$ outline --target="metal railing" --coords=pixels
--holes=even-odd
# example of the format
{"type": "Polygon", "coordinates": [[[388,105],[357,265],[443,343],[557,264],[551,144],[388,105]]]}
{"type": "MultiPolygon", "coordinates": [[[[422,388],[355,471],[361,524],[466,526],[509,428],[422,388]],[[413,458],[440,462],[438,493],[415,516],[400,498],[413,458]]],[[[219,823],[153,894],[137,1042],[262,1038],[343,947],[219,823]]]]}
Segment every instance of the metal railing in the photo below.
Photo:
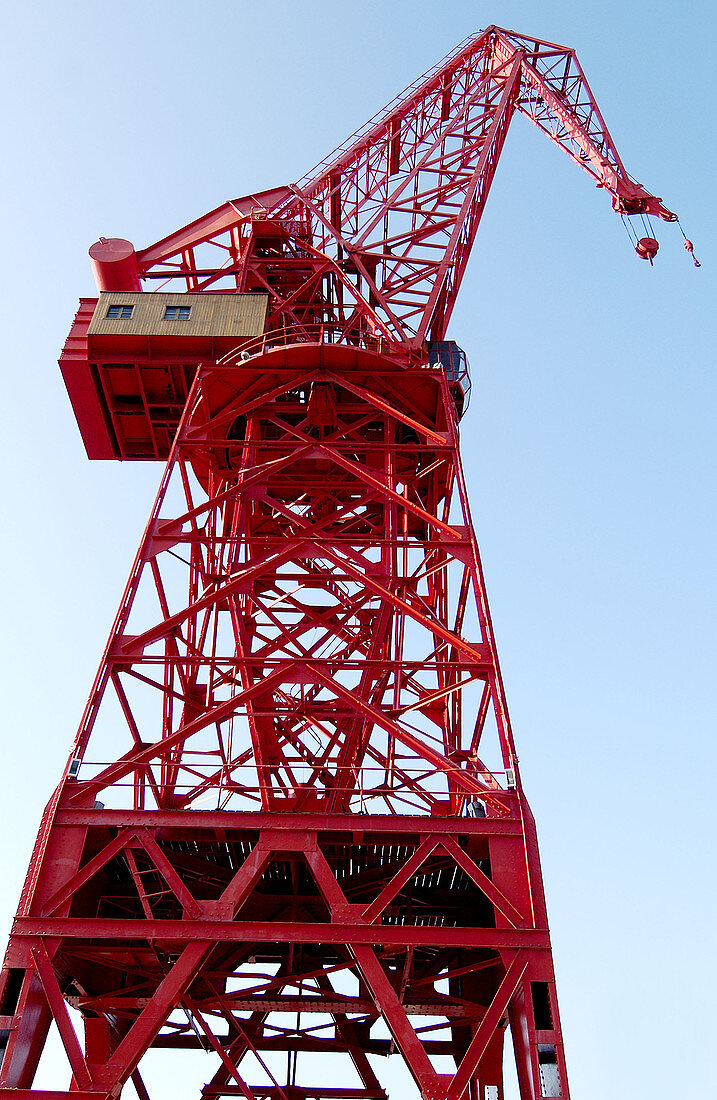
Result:
{"type": "Polygon", "coordinates": [[[325,345],[340,346],[368,351],[392,360],[406,367],[418,367],[428,365],[427,353],[421,348],[414,348],[400,342],[393,341],[381,335],[358,332],[347,333],[344,325],[326,322],[314,324],[285,326],[266,331],[260,336],[243,341],[220,359],[218,365],[229,366],[269,351],[299,345],[325,345]]]}

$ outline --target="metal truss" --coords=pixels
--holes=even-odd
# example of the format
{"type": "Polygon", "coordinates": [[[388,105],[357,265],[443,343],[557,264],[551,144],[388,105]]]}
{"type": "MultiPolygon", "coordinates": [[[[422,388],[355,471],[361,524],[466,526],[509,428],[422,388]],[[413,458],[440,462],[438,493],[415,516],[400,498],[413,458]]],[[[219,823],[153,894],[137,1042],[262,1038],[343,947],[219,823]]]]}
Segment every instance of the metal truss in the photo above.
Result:
{"type": "Polygon", "coordinates": [[[6,958],[3,1004],[16,1024],[9,1030],[1,1084],[24,1096],[50,1021],[57,1025],[77,1091],[114,1096],[129,1079],[144,1096],[138,1065],[147,1049],[211,1049],[220,1065],[202,1095],[343,1100],[385,1096],[368,1054],[399,1055],[424,1098],[453,1100],[487,1086],[502,1092],[502,1027],[511,1021],[528,1095],[541,1095],[541,1081],[566,1082],[537,849],[517,765],[459,458],[456,395],[444,368],[413,361],[401,347],[372,351],[320,341],[262,344],[253,355],[198,372],[79,732],[66,777],[51,805],[6,958]],[[357,1078],[346,1092],[296,1084],[298,1054],[344,1053],[357,1078]],[[280,1082],[270,1054],[282,1051],[290,1067],[280,1082]],[[85,1019],[84,1046],[72,1026],[68,1005],[85,1019]],[[452,1057],[456,1070],[441,1074],[430,1056],[452,1057]],[[259,1080],[247,1080],[242,1063],[250,1053],[259,1080]],[[371,1037],[379,1019],[391,1038],[371,1037]]]}
{"type": "Polygon", "coordinates": [[[202,1096],[377,1098],[386,1096],[371,1056],[402,1058],[422,1096],[456,1098],[481,1086],[501,1092],[503,1027],[509,1019],[516,1040],[529,1048],[538,1022],[542,1044],[520,1064],[528,1095],[542,1095],[535,1081],[559,1082],[563,1064],[548,938],[542,913],[531,904],[519,802],[514,795],[509,817],[418,822],[414,817],[376,815],[359,824],[352,815],[304,815],[299,821],[285,814],[168,811],[148,813],[69,809],[58,813],[48,856],[83,850],[88,861],[34,911],[17,915],[7,973],[25,975],[15,992],[20,1024],[10,1033],[3,1082],[13,1096],[44,1096],[26,1089],[28,1054],[52,1019],[57,1026],[74,1081],[73,1094],[114,1096],[129,1079],[141,1096],[147,1091],[137,1065],[147,1050],[208,1050],[215,1054],[216,1072],[201,1089],[202,1096]],[[344,1054],[354,1069],[355,1083],[339,1089],[295,1084],[297,1055],[344,1054]],[[83,1013],[84,1035],[80,1044],[67,1007],[83,1013]],[[437,1073],[431,1058],[450,1057],[457,1067],[450,1073],[437,1073]],[[280,1079],[275,1055],[288,1055],[288,1068],[280,1079]],[[383,1020],[390,1037],[373,1037],[370,1030],[383,1020]],[[245,1058],[261,1081],[246,1081],[245,1058]]]}
{"type": "Polygon", "coordinates": [[[0,1090],[17,1100],[116,1100],[127,1084],[144,1100],[152,1094],[145,1054],[201,1050],[212,1057],[211,1079],[185,1085],[205,1097],[243,1096],[247,1100],[386,1100],[385,1059],[400,1066],[422,1100],[503,1100],[503,1038],[510,1028],[522,1100],[569,1096],[535,828],[521,782],[459,454],[459,423],[470,391],[462,353],[442,341],[512,116],[524,112],[609,193],[618,212],[674,216],[627,176],[572,50],[491,28],[462,45],[298,184],[233,201],[138,254],[125,242],[92,253],[101,289],[137,292],[141,282],[193,292],[258,292],[269,297],[267,329],[216,362],[188,340],[172,354],[128,338],[98,356],[89,336],[95,303],[84,299],[61,358],[83,436],[96,457],[169,458],[62,780],[45,811],[0,979],[0,1090]],[[52,1027],[65,1056],[64,1075],[53,1090],[32,1086],[52,1027]],[[329,1054],[344,1067],[327,1086],[315,1066],[329,1054]]]}
{"type": "Polygon", "coordinates": [[[218,808],[390,812],[461,813],[469,797],[482,796],[501,810],[497,780],[479,755],[486,724],[493,722],[500,746],[494,764],[502,772],[516,765],[459,460],[455,405],[444,369],[394,367],[383,356],[317,344],[271,350],[231,368],[200,370],[74,749],[73,805],[86,805],[96,798],[139,808],[187,808],[210,797],[218,808]],[[463,719],[464,701],[470,694],[472,721],[463,719]],[[323,366],[306,363],[309,346],[323,366]]]}
{"type": "Polygon", "coordinates": [[[628,177],[573,50],[492,27],[464,43],[429,74],[406,91],[296,184],[235,200],[137,254],[138,276],[172,286],[180,281],[190,290],[221,288],[268,291],[275,325],[334,324],[345,340],[380,335],[419,347],[425,339],[443,340],[511,119],[517,111],[529,118],[611,196],[614,209],[626,214],[649,213],[671,221],[675,217],[660,201],[628,177]]]}

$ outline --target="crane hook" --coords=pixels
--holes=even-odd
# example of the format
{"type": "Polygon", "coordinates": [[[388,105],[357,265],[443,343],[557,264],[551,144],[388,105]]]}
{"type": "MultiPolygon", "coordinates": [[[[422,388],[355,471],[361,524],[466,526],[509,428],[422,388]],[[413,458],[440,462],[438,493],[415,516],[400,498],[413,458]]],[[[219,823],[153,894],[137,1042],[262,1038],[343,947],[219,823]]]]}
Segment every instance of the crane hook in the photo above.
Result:
{"type": "Polygon", "coordinates": [[[691,240],[687,238],[683,228],[678,217],[677,223],[684,239],[684,246],[686,250],[692,258],[694,266],[698,268],[702,266],[699,260],[694,256],[694,246],[691,240]]]}
{"type": "Polygon", "coordinates": [[[698,268],[702,266],[700,262],[694,254],[694,246],[691,240],[685,237],[684,246],[692,258],[694,266],[698,267],[698,268]]]}

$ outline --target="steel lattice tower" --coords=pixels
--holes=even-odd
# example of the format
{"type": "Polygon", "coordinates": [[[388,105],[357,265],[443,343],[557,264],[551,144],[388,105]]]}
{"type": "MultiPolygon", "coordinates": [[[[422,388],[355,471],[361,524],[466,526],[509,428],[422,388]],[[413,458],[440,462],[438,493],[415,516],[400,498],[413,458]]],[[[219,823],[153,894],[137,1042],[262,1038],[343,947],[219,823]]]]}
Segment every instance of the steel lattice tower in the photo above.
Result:
{"type": "Polygon", "coordinates": [[[234,200],[140,252],[123,240],[101,240],[91,250],[100,296],[82,301],[60,361],[89,457],[166,461],[161,483],[64,775],[45,812],[9,944],[0,989],[1,1087],[22,1100],[115,1098],[130,1079],[141,1100],[150,1094],[139,1064],[147,1051],[209,1050],[215,1063],[202,1097],[242,1096],[249,1100],[385,1100],[382,1056],[397,1055],[426,1100],[503,1100],[503,1029],[510,1026],[522,1100],[569,1096],[534,822],[523,793],[459,456],[459,424],[470,390],[465,356],[445,332],[508,128],[516,110],[530,118],[611,196],[615,210],[674,218],[659,200],[628,179],[573,51],[492,27],[467,41],[297,184],[234,200]],[[52,1022],[68,1059],[65,1075],[51,1092],[31,1087],[52,1022]],[[330,1088],[315,1068],[328,1053],[347,1062],[330,1088]]]}

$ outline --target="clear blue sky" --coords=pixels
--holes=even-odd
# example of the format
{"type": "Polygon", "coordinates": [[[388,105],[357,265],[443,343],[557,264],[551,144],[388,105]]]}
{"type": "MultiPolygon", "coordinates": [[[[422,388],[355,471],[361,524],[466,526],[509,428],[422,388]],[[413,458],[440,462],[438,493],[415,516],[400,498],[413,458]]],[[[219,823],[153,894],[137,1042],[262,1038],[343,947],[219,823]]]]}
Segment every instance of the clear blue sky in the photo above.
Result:
{"type": "Polygon", "coordinates": [[[64,762],[161,471],[151,465],[89,464],[55,363],[80,295],[94,291],[85,250],[100,235],[128,237],[140,248],[231,197],[294,179],[465,36],[491,23],[575,46],[630,173],[679,212],[704,266],[693,270],[675,227],[661,227],[662,250],[653,269],[636,258],[606,196],[523,120],[514,123],[451,328],[472,362],[475,396],[464,430],[464,455],[524,779],[539,825],[572,1090],[579,1099],[701,1100],[717,1093],[713,1056],[715,875],[715,382],[715,152],[711,78],[717,17],[708,2],[473,2],[218,1],[30,2],[10,8],[3,20],[3,229],[4,399],[0,405],[5,534],[2,542],[3,844],[0,907],[2,937],[10,923],[41,812],[64,762]]]}

